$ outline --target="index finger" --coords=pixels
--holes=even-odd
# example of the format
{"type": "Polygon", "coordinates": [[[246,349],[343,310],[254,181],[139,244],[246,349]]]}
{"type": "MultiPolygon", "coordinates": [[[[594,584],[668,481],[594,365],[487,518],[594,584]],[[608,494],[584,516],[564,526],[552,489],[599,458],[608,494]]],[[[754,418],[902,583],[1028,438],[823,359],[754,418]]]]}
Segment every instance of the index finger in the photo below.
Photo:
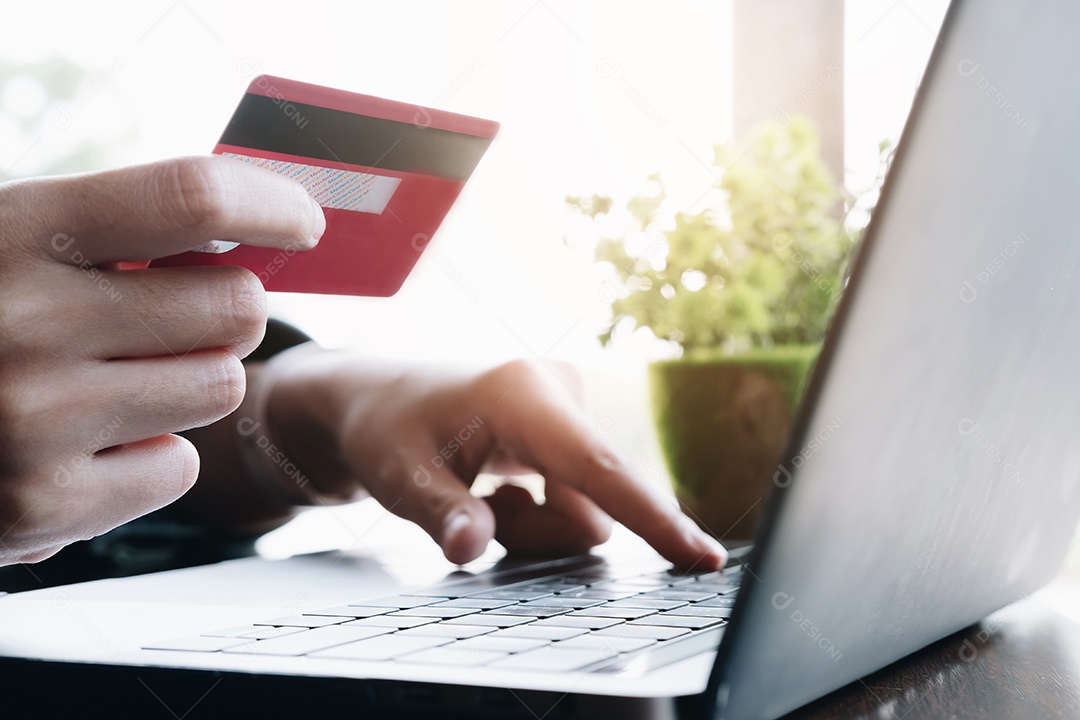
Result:
{"type": "Polygon", "coordinates": [[[585,419],[584,415],[560,392],[530,367],[520,363],[512,363],[496,371],[501,373],[494,384],[497,395],[492,411],[499,421],[493,424],[493,433],[523,462],[535,468],[549,480],[565,483],[591,498],[600,508],[643,538],[662,555],[677,566],[719,568],[726,560],[726,551],[720,544],[702,531],[657,490],[650,486],[640,475],[585,419]]]}
{"type": "Polygon", "coordinates": [[[56,259],[69,264],[77,248],[79,262],[145,261],[194,249],[212,240],[226,240],[269,247],[302,250],[313,248],[326,227],[323,211],[299,184],[262,168],[218,156],[199,156],[174,159],[110,171],[24,181],[7,187],[19,202],[12,209],[28,221],[21,234],[56,259]]]}

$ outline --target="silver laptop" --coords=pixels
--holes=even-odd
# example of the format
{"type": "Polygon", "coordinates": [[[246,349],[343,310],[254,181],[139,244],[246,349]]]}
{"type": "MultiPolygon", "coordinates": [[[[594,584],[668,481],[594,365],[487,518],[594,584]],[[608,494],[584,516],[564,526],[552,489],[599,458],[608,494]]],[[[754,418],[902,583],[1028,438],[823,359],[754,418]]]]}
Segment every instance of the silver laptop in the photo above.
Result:
{"type": "Polygon", "coordinates": [[[40,703],[108,696],[121,705],[161,702],[178,717],[260,708],[328,716],[333,708],[359,716],[610,717],[775,718],[889,664],[1035,591],[1054,575],[1074,533],[1080,508],[1080,284],[1080,118],[1074,74],[1080,63],[1080,5],[1062,0],[957,0],[949,12],[866,240],[796,420],[755,545],[718,573],[676,572],[645,550],[623,558],[599,555],[535,564],[499,564],[475,573],[470,567],[433,583],[402,583],[394,565],[361,554],[308,556],[279,561],[253,559],[121,580],[107,580],[0,597],[0,651],[5,677],[23,686],[53,689],[40,703]]]}

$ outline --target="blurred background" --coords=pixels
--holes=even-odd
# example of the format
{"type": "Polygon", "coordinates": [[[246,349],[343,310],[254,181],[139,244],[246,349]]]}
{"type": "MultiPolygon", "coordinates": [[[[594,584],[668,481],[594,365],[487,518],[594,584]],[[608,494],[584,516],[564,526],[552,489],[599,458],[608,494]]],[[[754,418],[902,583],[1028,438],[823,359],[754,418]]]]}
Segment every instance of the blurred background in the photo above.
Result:
{"type": "Polygon", "coordinates": [[[658,486],[667,482],[650,423],[644,377],[645,362],[672,354],[672,348],[646,332],[625,333],[603,348],[596,337],[610,317],[590,233],[582,233],[564,198],[599,193],[619,202],[642,192],[655,171],[663,176],[671,209],[694,211],[716,184],[713,145],[737,141],[753,124],[784,123],[795,113],[806,113],[818,124],[826,165],[853,196],[874,185],[882,140],[897,140],[946,9],[946,0],[674,0],[666,3],[555,0],[215,3],[199,0],[154,2],[50,2],[9,4],[4,11],[5,40],[0,48],[0,180],[103,168],[210,151],[253,75],[266,73],[497,120],[503,129],[414,273],[396,298],[375,299],[279,294],[271,296],[272,313],[301,327],[326,346],[356,346],[377,357],[487,365],[516,357],[570,360],[583,368],[590,412],[598,424],[658,486]]]}

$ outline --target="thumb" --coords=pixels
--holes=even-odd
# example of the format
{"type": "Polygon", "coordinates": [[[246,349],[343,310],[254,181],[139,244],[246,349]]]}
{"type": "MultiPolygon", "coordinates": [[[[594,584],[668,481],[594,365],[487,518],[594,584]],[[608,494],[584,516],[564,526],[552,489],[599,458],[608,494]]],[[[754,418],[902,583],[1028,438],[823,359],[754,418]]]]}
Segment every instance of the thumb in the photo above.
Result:
{"type": "Polygon", "coordinates": [[[418,524],[439,544],[447,560],[459,564],[463,564],[480,557],[495,534],[495,518],[487,504],[471,495],[467,486],[444,466],[436,468],[428,462],[415,465],[411,474],[404,477],[391,473],[376,473],[364,483],[372,496],[394,514],[418,524]]]}
{"type": "Polygon", "coordinates": [[[268,247],[301,250],[314,248],[326,227],[323,211],[299,184],[270,171],[218,156],[180,158],[115,170],[71,176],[36,179],[10,184],[5,189],[21,202],[14,209],[25,231],[21,234],[34,242],[50,257],[68,264],[143,261],[188,251],[214,240],[227,240],[268,247]]]}

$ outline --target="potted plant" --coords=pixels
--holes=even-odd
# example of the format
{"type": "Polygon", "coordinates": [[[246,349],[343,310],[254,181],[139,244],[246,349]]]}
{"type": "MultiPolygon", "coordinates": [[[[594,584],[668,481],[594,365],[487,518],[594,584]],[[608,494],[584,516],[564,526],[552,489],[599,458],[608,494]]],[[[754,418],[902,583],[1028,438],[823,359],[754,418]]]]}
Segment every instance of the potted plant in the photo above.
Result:
{"type": "Polygon", "coordinates": [[[599,338],[606,345],[622,333],[646,331],[669,343],[677,358],[652,363],[649,368],[650,394],[660,444],[681,504],[708,532],[725,539],[750,538],[795,409],[843,284],[845,263],[857,235],[845,227],[844,215],[851,202],[821,161],[818,134],[811,121],[795,116],[788,125],[765,124],[754,133],[740,154],[730,147],[716,147],[717,182],[712,206],[698,212],[665,212],[666,196],[660,175],[651,176],[652,192],[629,199],[620,229],[612,235],[613,201],[603,196],[566,198],[569,205],[591,219],[597,240],[595,258],[606,272],[601,289],[611,306],[611,319],[599,338]]]}

